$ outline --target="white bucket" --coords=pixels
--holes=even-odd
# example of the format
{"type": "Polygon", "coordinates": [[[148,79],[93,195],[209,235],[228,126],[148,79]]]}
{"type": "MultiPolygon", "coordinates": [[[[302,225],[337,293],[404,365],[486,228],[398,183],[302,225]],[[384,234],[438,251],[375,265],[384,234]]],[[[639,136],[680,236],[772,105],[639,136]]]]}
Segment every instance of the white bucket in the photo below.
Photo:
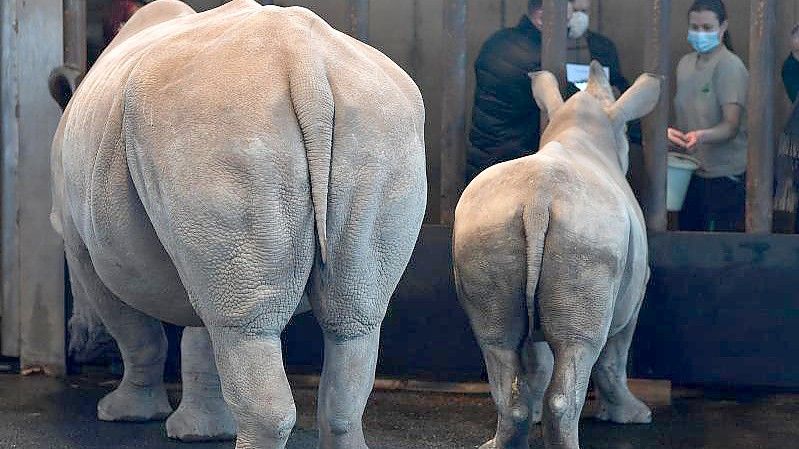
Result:
{"type": "Polygon", "coordinates": [[[699,164],[695,159],[680,153],[669,152],[668,157],[667,190],[667,211],[681,211],[693,173],[698,169],[699,164]]]}

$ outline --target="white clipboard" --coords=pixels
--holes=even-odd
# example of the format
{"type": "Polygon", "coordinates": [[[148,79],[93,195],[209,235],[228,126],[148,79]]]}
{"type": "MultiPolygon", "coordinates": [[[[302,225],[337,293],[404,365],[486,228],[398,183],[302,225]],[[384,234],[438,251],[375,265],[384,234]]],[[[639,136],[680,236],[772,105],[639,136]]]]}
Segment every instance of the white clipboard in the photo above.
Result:
{"type": "MultiPolygon", "coordinates": [[[[587,86],[590,72],[590,66],[586,64],[582,64],[566,63],[566,69],[567,81],[574,84],[579,89],[584,91],[587,86]]],[[[602,66],[608,78],[610,77],[609,68],[602,66]]]]}

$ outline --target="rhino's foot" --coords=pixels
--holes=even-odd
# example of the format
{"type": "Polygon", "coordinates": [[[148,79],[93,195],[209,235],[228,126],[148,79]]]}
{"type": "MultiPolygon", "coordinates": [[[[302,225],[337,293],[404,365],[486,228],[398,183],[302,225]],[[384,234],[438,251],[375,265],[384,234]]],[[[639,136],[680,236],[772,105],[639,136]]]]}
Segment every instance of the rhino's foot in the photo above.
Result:
{"type": "Polygon", "coordinates": [[[529,449],[529,447],[526,443],[522,445],[516,446],[497,446],[495,438],[481,445],[479,449],[529,449]]]}
{"type": "Polygon", "coordinates": [[[167,437],[187,442],[232,440],[236,438],[236,424],[233,416],[224,401],[220,399],[208,399],[200,403],[193,401],[181,402],[177,409],[166,421],[167,437]]]}
{"type": "Polygon", "coordinates": [[[650,408],[631,394],[629,394],[625,400],[615,404],[611,403],[600,398],[600,405],[595,418],[603,421],[607,421],[622,424],[647,424],[652,422],[652,413],[650,408]]]}
{"type": "Polygon", "coordinates": [[[103,421],[130,421],[137,422],[144,421],[161,420],[165,418],[172,412],[172,408],[168,400],[166,390],[163,384],[149,387],[134,386],[123,382],[118,388],[101,399],[97,406],[98,418],[103,421]]]}
{"type": "Polygon", "coordinates": [[[534,425],[541,424],[543,419],[543,400],[536,403],[530,404],[529,421],[530,425],[534,425]]]}

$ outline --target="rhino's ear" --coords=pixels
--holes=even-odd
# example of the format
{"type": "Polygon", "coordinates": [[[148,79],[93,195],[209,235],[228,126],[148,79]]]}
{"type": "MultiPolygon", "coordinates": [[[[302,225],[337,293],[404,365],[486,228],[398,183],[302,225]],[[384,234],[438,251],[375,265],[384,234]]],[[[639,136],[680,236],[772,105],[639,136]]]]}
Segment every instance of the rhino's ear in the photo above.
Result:
{"type": "Polygon", "coordinates": [[[650,74],[643,74],[636,81],[607,111],[614,125],[619,125],[644,116],[650,113],[656,106],[660,97],[662,82],[662,78],[658,76],[650,74]]]}
{"type": "Polygon", "coordinates": [[[554,75],[547,71],[537,71],[528,74],[532,81],[532,89],[533,95],[537,104],[541,110],[551,117],[564,103],[563,99],[560,92],[558,82],[554,75]]]}

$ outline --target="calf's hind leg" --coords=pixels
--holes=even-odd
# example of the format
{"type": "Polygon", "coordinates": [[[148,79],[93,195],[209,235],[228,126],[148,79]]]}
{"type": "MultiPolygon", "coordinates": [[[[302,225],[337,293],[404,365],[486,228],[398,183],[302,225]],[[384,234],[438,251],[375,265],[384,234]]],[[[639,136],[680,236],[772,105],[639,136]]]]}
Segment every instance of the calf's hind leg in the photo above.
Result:
{"type": "Polygon", "coordinates": [[[535,353],[526,353],[532,349],[523,347],[527,337],[527,315],[520,286],[523,281],[512,279],[498,287],[496,283],[488,283],[487,280],[503,279],[498,276],[486,275],[480,270],[471,271],[471,266],[464,265],[456,268],[458,295],[469,317],[485,361],[493,400],[497,409],[497,426],[494,438],[482,445],[480,449],[528,449],[528,441],[531,398],[526,370],[533,366],[535,353]]]}
{"type": "Polygon", "coordinates": [[[546,449],[579,449],[578,425],[585,398],[591,371],[607,338],[614,298],[613,283],[602,271],[603,265],[598,262],[589,261],[588,268],[572,268],[571,264],[552,264],[543,268],[546,275],[540,289],[539,306],[542,327],[546,339],[552,350],[554,358],[554,367],[552,378],[545,394],[543,412],[543,434],[546,449]],[[569,275],[574,272],[590,272],[593,277],[569,275]]]}
{"type": "Polygon", "coordinates": [[[67,235],[65,239],[67,259],[73,283],[79,283],[85,293],[84,298],[92,302],[102,321],[118,345],[123,359],[124,369],[123,379],[117,389],[102,398],[97,407],[98,418],[105,421],[144,421],[162,419],[172,412],[163,381],[163,372],[167,349],[167,343],[161,322],[134,309],[121,301],[110,292],[97,275],[85,246],[75,238],[67,235]]]}
{"type": "Polygon", "coordinates": [[[650,423],[652,419],[651,409],[630,392],[627,382],[627,363],[629,350],[636,325],[640,303],[630,322],[619,333],[609,338],[593,370],[593,378],[598,390],[599,402],[600,406],[596,418],[601,420],[624,424],[636,423],[641,424],[650,423]]]}

